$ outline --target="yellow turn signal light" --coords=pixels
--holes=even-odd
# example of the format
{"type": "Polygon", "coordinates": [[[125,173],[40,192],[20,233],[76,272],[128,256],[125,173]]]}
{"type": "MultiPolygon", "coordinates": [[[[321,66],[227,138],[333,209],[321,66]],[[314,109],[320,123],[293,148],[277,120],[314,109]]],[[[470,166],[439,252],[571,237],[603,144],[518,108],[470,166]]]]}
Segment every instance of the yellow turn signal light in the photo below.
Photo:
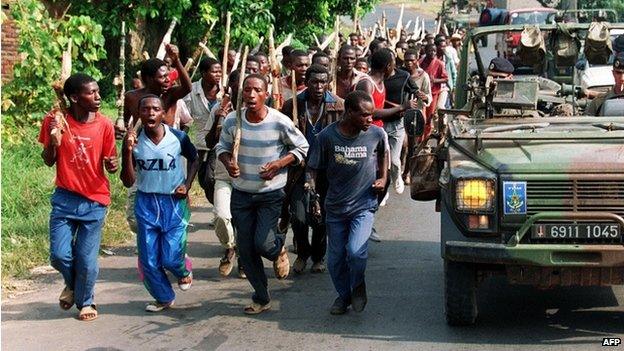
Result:
{"type": "Polygon", "coordinates": [[[461,179],[457,181],[456,192],[456,205],[458,211],[489,211],[493,209],[494,203],[494,197],[495,193],[494,188],[494,181],[485,179],[461,179]]]}

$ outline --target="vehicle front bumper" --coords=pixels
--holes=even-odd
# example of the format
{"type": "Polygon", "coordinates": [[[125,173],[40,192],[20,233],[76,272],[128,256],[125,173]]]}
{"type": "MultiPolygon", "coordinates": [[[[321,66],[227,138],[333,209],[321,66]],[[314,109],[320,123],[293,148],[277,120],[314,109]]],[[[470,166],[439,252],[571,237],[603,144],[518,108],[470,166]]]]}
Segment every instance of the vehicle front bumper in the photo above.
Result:
{"type": "Polygon", "coordinates": [[[445,246],[445,258],[453,261],[490,264],[515,265],[526,265],[548,267],[624,267],[624,245],[590,245],[536,244],[521,244],[511,245],[491,243],[455,241],[446,241],[445,246]]]}

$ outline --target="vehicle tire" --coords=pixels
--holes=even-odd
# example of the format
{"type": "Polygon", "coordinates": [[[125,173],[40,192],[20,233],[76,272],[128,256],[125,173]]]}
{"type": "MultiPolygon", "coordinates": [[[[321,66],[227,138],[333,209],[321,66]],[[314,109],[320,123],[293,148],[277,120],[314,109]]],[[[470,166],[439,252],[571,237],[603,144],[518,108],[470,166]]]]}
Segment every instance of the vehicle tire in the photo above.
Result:
{"type": "Polygon", "coordinates": [[[445,311],[447,323],[452,326],[465,326],[474,324],[478,313],[477,305],[476,290],[477,286],[476,271],[474,265],[467,263],[456,262],[445,260],[445,311]]]}

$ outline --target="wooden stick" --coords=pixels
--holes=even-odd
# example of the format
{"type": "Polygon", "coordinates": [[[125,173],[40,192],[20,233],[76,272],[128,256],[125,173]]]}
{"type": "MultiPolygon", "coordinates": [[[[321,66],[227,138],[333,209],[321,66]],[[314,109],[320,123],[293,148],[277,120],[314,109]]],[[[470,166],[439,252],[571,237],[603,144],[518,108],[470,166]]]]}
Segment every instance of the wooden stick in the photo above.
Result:
{"type": "Polygon", "coordinates": [[[281,81],[280,83],[281,69],[280,64],[277,59],[274,38],[274,30],[272,26],[269,29],[269,59],[271,68],[272,84],[272,107],[276,109],[281,109],[282,96],[280,90],[281,81]]]}
{"type": "Polygon", "coordinates": [[[171,39],[171,35],[177,23],[177,19],[175,17],[171,22],[169,27],[162,40],[158,49],[156,57],[162,60],[165,57],[166,53],[165,46],[170,43],[171,39]]]}
{"type": "Polygon", "coordinates": [[[202,50],[202,54],[204,54],[209,57],[216,59],[218,58],[212,52],[204,43],[200,43],[199,45],[202,50]]]}
{"type": "Polygon", "coordinates": [[[276,49],[277,54],[280,54],[282,49],[286,46],[291,44],[293,36],[293,35],[291,32],[282,43],[276,49]]]}
{"type": "Polygon", "coordinates": [[[316,34],[312,33],[313,36],[316,44],[318,48],[319,47],[321,46],[321,43],[319,41],[318,36],[317,38],[316,34]]]}
{"type": "Polygon", "coordinates": [[[299,127],[298,118],[297,94],[296,73],[294,67],[292,70],[291,68],[291,89],[293,94],[292,99],[292,106],[293,104],[292,114],[293,122],[297,128],[299,127]]]}
{"type": "Polygon", "coordinates": [[[259,40],[257,45],[252,49],[250,53],[251,55],[255,55],[260,49],[260,48],[263,43],[265,39],[264,36],[261,36],[259,40]]]}
{"type": "MultiPolygon", "coordinates": [[[[243,101],[242,97],[243,93],[243,84],[245,77],[245,70],[241,69],[239,77],[236,112],[236,126],[234,140],[233,142],[232,155],[235,164],[238,164],[238,157],[240,146],[241,139],[242,135],[242,109],[243,101]]],[[[246,65],[248,52],[248,46],[245,46],[242,61],[243,66],[246,65]]]]}
{"type": "Polygon", "coordinates": [[[225,88],[221,90],[226,92],[227,84],[228,72],[227,65],[228,59],[227,61],[228,55],[230,38],[231,16],[231,12],[228,11],[226,17],[226,22],[225,35],[223,51],[222,68],[222,80],[221,85],[225,88]]]}
{"type": "Polygon", "coordinates": [[[333,41],[334,41],[335,36],[335,32],[333,32],[326,38],[324,42],[319,45],[319,47],[323,50],[333,41]]]}
{"type": "Polygon", "coordinates": [[[191,57],[189,57],[184,67],[185,71],[189,72],[191,67],[192,67],[194,63],[194,59],[191,57]]]}
{"type": "Polygon", "coordinates": [[[336,84],[337,79],[338,55],[340,47],[340,39],[339,35],[340,27],[340,20],[339,16],[336,16],[334,27],[334,45],[331,57],[331,73],[333,77],[330,87],[333,94],[336,94],[337,88],[337,82],[336,84]]]}
{"type": "MultiPolygon", "coordinates": [[[[199,64],[197,64],[194,69],[190,77],[191,79],[192,80],[197,71],[199,67],[199,64]]],[[[203,56],[204,53],[203,50],[200,54],[199,58],[198,59],[200,63],[203,56]]]]}
{"type": "Polygon", "coordinates": [[[56,138],[57,144],[60,147],[62,139],[62,133],[67,130],[71,136],[71,132],[65,116],[68,112],[66,101],[64,95],[63,87],[66,79],[71,75],[72,63],[72,57],[71,55],[73,44],[71,37],[67,44],[67,50],[62,53],[62,59],[60,79],[53,83],[52,85],[57,97],[54,110],[54,116],[57,126],[50,131],[51,137],[56,138]]]}
{"type": "MultiPolygon", "coordinates": [[[[209,39],[213,29],[217,21],[213,21],[209,29],[206,33],[202,39],[198,44],[198,46],[193,53],[191,57],[193,60],[193,64],[196,64],[194,72],[197,70],[197,66],[201,60],[201,56],[203,55],[204,51],[202,45],[202,44],[205,46],[209,39]]],[[[193,66],[192,65],[186,69],[188,73],[190,70],[193,66]]],[[[214,55],[209,56],[214,58],[214,55]]],[[[191,78],[192,80],[192,75],[191,78]]]]}
{"type": "Polygon", "coordinates": [[[123,127],[123,113],[125,101],[125,42],[126,44],[125,35],[125,21],[122,21],[121,30],[120,46],[119,61],[119,75],[116,77],[117,83],[116,85],[114,80],[113,84],[118,86],[118,98],[116,103],[118,115],[116,124],[117,123],[119,127],[123,127]]]}
{"type": "Polygon", "coordinates": [[[358,13],[360,0],[356,0],[356,4],[355,5],[353,18],[354,32],[357,32],[359,23],[358,13]]]}
{"type": "Polygon", "coordinates": [[[397,22],[396,29],[396,34],[399,41],[400,39],[401,31],[403,28],[403,22],[404,8],[404,4],[405,3],[401,4],[401,8],[399,18],[397,22]]]}
{"type": "MultiPolygon", "coordinates": [[[[237,69],[238,65],[240,62],[240,58],[242,46],[242,43],[239,47],[235,56],[235,59],[231,69],[231,71],[233,71],[237,69]]],[[[244,67],[240,67],[243,69],[244,69],[244,67]]]]}

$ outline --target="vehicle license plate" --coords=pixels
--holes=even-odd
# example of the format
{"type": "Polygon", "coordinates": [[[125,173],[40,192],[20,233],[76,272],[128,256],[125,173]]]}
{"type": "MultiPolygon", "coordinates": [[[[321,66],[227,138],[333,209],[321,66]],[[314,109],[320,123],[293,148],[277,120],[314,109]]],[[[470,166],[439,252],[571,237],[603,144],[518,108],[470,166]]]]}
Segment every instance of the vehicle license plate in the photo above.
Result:
{"type": "Polygon", "coordinates": [[[531,237],[534,239],[616,239],[621,238],[621,227],[617,224],[593,223],[583,223],[581,224],[536,224],[532,226],[532,233],[531,237]]]}

